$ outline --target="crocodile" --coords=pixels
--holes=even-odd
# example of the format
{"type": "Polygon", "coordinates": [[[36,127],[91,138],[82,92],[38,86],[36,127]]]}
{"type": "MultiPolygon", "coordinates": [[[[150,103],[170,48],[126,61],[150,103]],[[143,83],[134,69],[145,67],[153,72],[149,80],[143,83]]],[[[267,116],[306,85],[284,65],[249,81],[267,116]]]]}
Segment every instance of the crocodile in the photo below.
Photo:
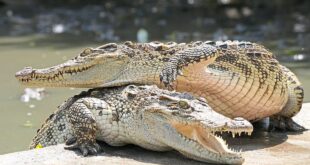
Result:
{"type": "Polygon", "coordinates": [[[58,108],[45,122],[37,132],[30,145],[30,148],[37,148],[44,147],[61,143],[66,143],[66,149],[77,149],[85,156],[89,154],[96,154],[102,150],[96,140],[105,142],[113,146],[122,146],[128,144],[134,144],[150,150],[159,151],[177,150],[186,157],[205,162],[228,164],[241,164],[244,160],[240,152],[229,149],[226,143],[218,134],[225,132],[235,134],[251,134],[253,127],[250,122],[240,117],[231,119],[213,111],[203,99],[196,99],[192,95],[185,93],[172,92],[167,90],[160,89],[154,85],[150,86],[143,86],[130,85],[126,86],[90,89],[70,98],[61,105],[58,108]]]}
{"type": "Polygon", "coordinates": [[[216,111],[230,118],[238,117],[242,117],[252,122],[258,121],[269,116],[272,127],[283,130],[294,131],[302,131],[306,129],[292,120],[292,117],[300,111],[303,100],[304,92],[300,82],[294,73],[277,61],[273,53],[260,44],[244,41],[199,41],[188,43],[179,43],[171,42],[163,43],[155,41],[148,43],[136,43],[129,41],[120,44],[110,43],[94,48],[87,48],[80,53],[74,58],[62,64],[43,69],[35,69],[31,67],[26,67],[15,74],[16,78],[23,84],[27,86],[43,87],[77,87],[86,88],[118,86],[128,84],[144,84],[149,85],[154,84],[162,88],[172,89],[182,92],[189,92],[195,96],[204,97],[212,108],[216,111]]]}

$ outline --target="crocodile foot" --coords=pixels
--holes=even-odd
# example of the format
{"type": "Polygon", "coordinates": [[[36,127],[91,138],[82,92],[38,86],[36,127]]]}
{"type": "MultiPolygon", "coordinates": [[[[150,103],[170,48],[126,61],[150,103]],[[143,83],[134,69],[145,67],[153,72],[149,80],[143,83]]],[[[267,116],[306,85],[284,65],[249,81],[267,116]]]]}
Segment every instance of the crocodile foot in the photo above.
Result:
{"type": "Polygon", "coordinates": [[[275,117],[270,117],[270,123],[271,131],[278,130],[284,131],[301,132],[306,130],[306,128],[300,125],[294,121],[293,120],[292,118],[289,118],[281,116],[273,116],[275,117]]]}
{"type": "Polygon", "coordinates": [[[74,150],[79,149],[83,156],[92,155],[96,155],[101,151],[101,147],[97,144],[95,140],[93,141],[85,139],[78,139],[74,137],[72,138],[71,138],[66,141],[66,145],[68,145],[64,148],[70,150],[74,150]]]}
{"type": "Polygon", "coordinates": [[[176,65],[172,65],[163,69],[160,75],[160,80],[165,86],[166,87],[169,89],[173,89],[172,84],[176,79],[178,75],[182,75],[182,74],[178,69],[176,65]]]}

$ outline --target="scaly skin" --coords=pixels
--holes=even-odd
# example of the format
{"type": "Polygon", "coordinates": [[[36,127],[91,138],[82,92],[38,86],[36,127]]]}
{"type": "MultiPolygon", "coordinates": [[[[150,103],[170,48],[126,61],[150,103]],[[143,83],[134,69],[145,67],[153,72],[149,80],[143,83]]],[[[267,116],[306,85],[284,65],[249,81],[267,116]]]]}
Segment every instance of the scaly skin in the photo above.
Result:
{"type": "Polygon", "coordinates": [[[216,42],[209,41],[205,42],[198,41],[187,44],[183,43],[178,44],[173,42],[167,43],[153,42],[144,44],[128,42],[121,44],[107,44],[94,49],[87,48],[75,58],[64,63],[56,66],[44,69],[33,69],[28,67],[16,73],[16,76],[22,84],[29,86],[72,87],[83,87],[87,88],[98,87],[118,86],[126,84],[155,84],[162,88],[163,84],[178,91],[186,91],[196,96],[204,97],[212,108],[216,111],[230,118],[241,117],[251,121],[256,121],[271,116],[274,127],[285,130],[300,131],[305,129],[292,121],[292,117],[299,112],[303,98],[303,90],[300,83],[295,75],[276,60],[271,52],[260,45],[255,43],[234,41],[216,42]]]}
{"type": "Polygon", "coordinates": [[[214,111],[203,101],[195,99],[189,94],[173,92],[162,90],[154,86],[140,86],[130,85],[126,87],[101,88],[92,89],[79,95],[72,97],[60,106],[57,111],[50,116],[38,131],[29,148],[35,148],[38,146],[46,146],[58,144],[67,141],[67,149],[79,149],[84,156],[91,154],[95,154],[100,151],[100,146],[96,143],[96,139],[103,141],[113,146],[121,146],[127,144],[135,144],[150,150],[163,151],[174,149],[186,156],[201,161],[214,163],[235,164],[241,164],[244,160],[240,153],[230,150],[222,139],[213,133],[220,132],[230,132],[234,135],[243,133],[250,134],[253,129],[252,125],[247,120],[240,118],[230,119],[214,111]]]}

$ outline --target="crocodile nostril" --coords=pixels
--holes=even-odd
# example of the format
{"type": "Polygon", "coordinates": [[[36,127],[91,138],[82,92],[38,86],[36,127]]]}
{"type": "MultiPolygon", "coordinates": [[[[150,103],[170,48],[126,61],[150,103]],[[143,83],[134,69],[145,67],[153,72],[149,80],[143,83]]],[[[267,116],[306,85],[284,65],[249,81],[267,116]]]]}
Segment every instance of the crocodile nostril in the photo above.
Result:
{"type": "Polygon", "coordinates": [[[31,67],[25,67],[25,68],[15,73],[15,77],[21,77],[31,75],[35,70],[31,67]]]}

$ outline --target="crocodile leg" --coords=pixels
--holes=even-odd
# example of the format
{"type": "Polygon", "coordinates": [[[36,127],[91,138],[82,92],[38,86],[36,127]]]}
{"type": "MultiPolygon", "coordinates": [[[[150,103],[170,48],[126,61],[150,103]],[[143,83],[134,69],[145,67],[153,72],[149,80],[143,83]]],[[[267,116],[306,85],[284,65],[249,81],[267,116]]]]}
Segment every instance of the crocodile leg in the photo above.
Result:
{"type": "Polygon", "coordinates": [[[89,154],[96,154],[100,151],[100,147],[96,142],[96,134],[97,130],[96,121],[91,112],[90,109],[95,108],[96,108],[95,104],[98,99],[86,98],[85,98],[77,100],[74,104],[73,103],[70,107],[67,114],[67,118],[68,118],[73,130],[75,137],[72,138],[67,140],[66,144],[69,145],[64,148],[72,150],[74,149],[78,149],[82,152],[83,156],[85,156],[89,154]],[[95,101],[90,101],[90,100],[94,100],[95,101]]]}
{"type": "Polygon", "coordinates": [[[302,126],[293,121],[292,118],[294,116],[300,111],[302,105],[304,94],[303,88],[302,88],[301,84],[294,73],[284,66],[281,66],[282,71],[285,73],[288,78],[288,93],[289,95],[288,100],[282,111],[275,115],[270,117],[270,122],[272,129],[276,129],[294,131],[305,131],[306,129],[302,126]]]}
{"type": "Polygon", "coordinates": [[[278,115],[273,115],[275,116],[270,117],[271,131],[274,131],[276,129],[286,131],[286,130],[288,131],[301,132],[306,130],[305,128],[294,121],[290,117],[286,117],[278,115]]]}
{"type": "Polygon", "coordinates": [[[187,49],[181,51],[177,53],[174,57],[170,58],[166,65],[164,67],[160,75],[160,81],[167,87],[173,88],[172,87],[172,82],[176,80],[178,74],[181,75],[181,71],[182,67],[186,66],[191,63],[196,63],[205,60],[213,61],[218,55],[218,53],[217,48],[211,45],[207,44],[204,44],[197,46],[187,49]]]}

